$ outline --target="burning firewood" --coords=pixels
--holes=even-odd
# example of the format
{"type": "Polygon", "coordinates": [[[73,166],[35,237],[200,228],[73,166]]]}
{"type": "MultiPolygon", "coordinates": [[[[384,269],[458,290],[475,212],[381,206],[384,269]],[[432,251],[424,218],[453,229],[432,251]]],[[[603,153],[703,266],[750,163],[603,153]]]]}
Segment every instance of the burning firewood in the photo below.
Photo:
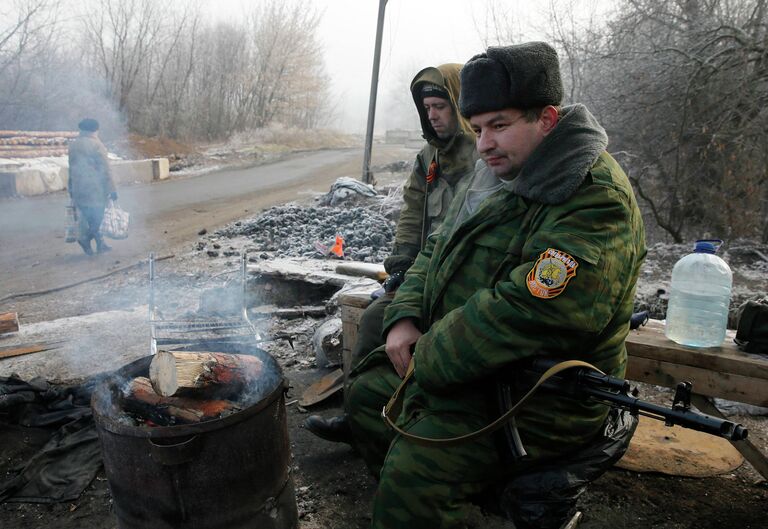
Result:
{"type": "Polygon", "coordinates": [[[157,394],[167,397],[182,395],[211,395],[226,396],[240,393],[248,382],[258,378],[263,368],[262,361],[253,356],[211,352],[159,351],[152,360],[149,371],[151,383],[157,394]]]}
{"type": "Polygon", "coordinates": [[[239,411],[239,407],[233,402],[225,400],[201,400],[179,397],[162,397],[155,392],[149,379],[145,377],[137,377],[129,382],[123,396],[122,407],[127,411],[146,420],[150,420],[160,426],[195,423],[218,418],[239,411]]]}

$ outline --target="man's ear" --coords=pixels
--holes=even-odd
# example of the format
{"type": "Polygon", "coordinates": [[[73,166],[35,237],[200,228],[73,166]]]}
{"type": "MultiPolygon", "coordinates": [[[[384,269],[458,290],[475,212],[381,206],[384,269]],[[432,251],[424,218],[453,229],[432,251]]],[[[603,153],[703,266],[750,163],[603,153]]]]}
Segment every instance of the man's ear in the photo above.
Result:
{"type": "Polygon", "coordinates": [[[539,119],[542,124],[542,130],[546,136],[554,129],[557,124],[559,119],[559,115],[557,110],[554,106],[548,105],[542,109],[539,119]]]}

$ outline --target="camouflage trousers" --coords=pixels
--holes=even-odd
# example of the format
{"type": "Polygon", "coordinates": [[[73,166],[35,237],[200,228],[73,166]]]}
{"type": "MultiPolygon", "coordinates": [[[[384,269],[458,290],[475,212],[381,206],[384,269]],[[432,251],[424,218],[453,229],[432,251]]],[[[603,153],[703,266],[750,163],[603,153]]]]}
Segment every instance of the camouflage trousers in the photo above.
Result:
{"type": "MultiPolygon", "coordinates": [[[[381,419],[381,411],[401,381],[392,367],[384,350],[381,346],[359,361],[351,371],[345,401],[345,405],[358,449],[372,473],[379,478],[379,485],[374,500],[372,523],[374,529],[391,529],[407,527],[442,528],[464,528],[470,501],[485,492],[511,471],[508,465],[502,465],[496,448],[491,437],[455,446],[437,448],[421,446],[394,434],[381,419]]],[[[404,423],[402,414],[397,424],[410,433],[431,438],[453,437],[484,426],[487,420],[482,414],[442,415],[438,416],[425,410],[404,423]]]]}

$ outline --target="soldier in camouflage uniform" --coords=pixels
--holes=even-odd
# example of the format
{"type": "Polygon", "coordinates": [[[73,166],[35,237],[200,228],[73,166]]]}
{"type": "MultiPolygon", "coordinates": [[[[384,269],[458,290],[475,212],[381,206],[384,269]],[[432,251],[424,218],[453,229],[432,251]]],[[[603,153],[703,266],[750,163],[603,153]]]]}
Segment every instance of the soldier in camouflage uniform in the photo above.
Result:
{"type": "MultiPolygon", "coordinates": [[[[412,171],[404,186],[403,192],[404,204],[398,221],[392,254],[385,260],[384,265],[389,277],[384,283],[385,293],[366,308],[360,319],[357,340],[352,352],[352,365],[362,357],[383,344],[382,325],[385,310],[426,240],[427,235],[439,227],[454,196],[457,183],[472,175],[477,156],[474,135],[467,120],[458,113],[460,64],[446,64],[436,67],[428,67],[420,71],[411,82],[410,90],[419,115],[424,139],[428,142],[416,156],[412,171]]],[[[326,419],[311,415],[305,422],[305,427],[320,437],[333,441],[346,440],[348,429],[345,417],[326,419]]]]}
{"type": "MultiPolygon", "coordinates": [[[[610,375],[623,376],[626,364],[625,346],[639,269],[646,251],[641,215],[626,175],[606,150],[607,134],[583,105],[561,106],[562,88],[556,51],[542,42],[505,47],[493,47],[469,61],[462,70],[461,113],[471,121],[481,158],[474,175],[458,193],[439,231],[430,237],[385,314],[386,345],[363,357],[351,374],[346,404],[355,445],[380,481],[374,503],[372,525],[375,529],[410,527],[462,528],[469,502],[488,493],[494,486],[596,443],[608,410],[605,406],[539,391],[516,417],[517,428],[528,457],[511,461],[493,435],[453,446],[423,446],[390,431],[381,420],[381,410],[411,363],[413,372],[396,424],[409,433],[434,439],[465,435],[487,425],[501,414],[493,398],[499,372],[521,372],[527,360],[541,356],[588,361],[610,375]]],[[[515,519],[518,528],[546,526],[515,519]]]]}

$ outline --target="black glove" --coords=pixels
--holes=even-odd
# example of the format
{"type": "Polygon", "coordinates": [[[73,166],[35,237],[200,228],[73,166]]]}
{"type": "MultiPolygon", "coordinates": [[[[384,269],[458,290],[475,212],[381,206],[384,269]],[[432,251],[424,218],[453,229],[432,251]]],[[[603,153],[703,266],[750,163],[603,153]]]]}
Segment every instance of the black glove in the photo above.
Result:
{"type": "Polygon", "coordinates": [[[389,276],[383,283],[383,288],[386,293],[390,293],[395,292],[402,283],[403,284],[405,271],[400,270],[394,273],[389,276]]]}
{"type": "Polygon", "coordinates": [[[404,254],[392,254],[384,260],[384,266],[387,273],[392,275],[400,271],[404,272],[411,267],[414,262],[414,258],[404,254]]]}
{"type": "Polygon", "coordinates": [[[118,196],[116,192],[112,192],[109,194],[109,198],[113,201],[117,201],[118,196]]]}

